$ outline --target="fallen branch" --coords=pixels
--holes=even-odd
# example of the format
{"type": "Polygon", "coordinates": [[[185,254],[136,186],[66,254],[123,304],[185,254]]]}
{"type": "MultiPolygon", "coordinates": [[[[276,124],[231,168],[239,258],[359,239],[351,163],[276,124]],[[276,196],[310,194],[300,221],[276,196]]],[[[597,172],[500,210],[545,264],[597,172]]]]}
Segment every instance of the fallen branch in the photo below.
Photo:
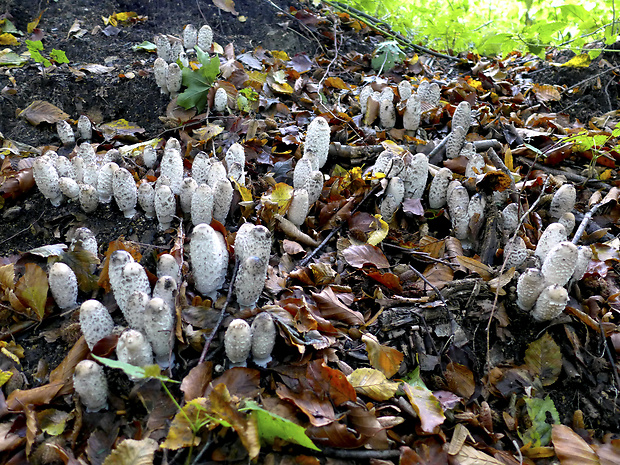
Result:
{"type": "Polygon", "coordinates": [[[522,156],[518,156],[516,160],[532,169],[539,169],[556,176],[565,176],[567,180],[580,184],[588,185],[595,188],[604,190],[605,192],[610,190],[611,186],[603,182],[565,171],[549,167],[541,164],[522,156]]]}

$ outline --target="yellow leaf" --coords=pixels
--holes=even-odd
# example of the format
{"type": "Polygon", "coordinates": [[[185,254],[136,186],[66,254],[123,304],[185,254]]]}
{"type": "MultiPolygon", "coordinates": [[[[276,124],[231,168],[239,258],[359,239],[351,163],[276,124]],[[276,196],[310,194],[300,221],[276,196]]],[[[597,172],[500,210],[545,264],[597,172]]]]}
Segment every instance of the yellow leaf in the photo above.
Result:
{"type": "Polygon", "coordinates": [[[25,266],[25,274],[18,281],[15,288],[15,293],[19,300],[32,309],[35,313],[29,316],[41,321],[45,312],[45,306],[47,299],[47,295],[49,287],[46,273],[38,265],[28,262],[25,266]]]}
{"type": "Polygon", "coordinates": [[[13,373],[8,371],[1,371],[0,369],[0,386],[2,386],[12,377],[13,373]]]}
{"type": "Polygon", "coordinates": [[[428,388],[419,385],[413,386],[404,382],[402,386],[407,396],[409,401],[421,420],[421,427],[424,432],[432,433],[436,427],[442,424],[445,420],[445,416],[443,410],[439,401],[428,388]]]}
{"type": "Polygon", "coordinates": [[[0,290],[13,290],[15,286],[15,282],[14,281],[15,277],[14,272],[14,264],[9,264],[0,267],[0,290]]]}
{"type": "Polygon", "coordinates": [[[359,368],[347,376],[347,380],[355,389],[358,394],[363,394],[374,400],[381,401],[385,401],[391,399],[399,388],[400,383],[389,381],[382,372],[371,368],[359,368]]]}
{"type": "Polygon", "coordinates": [[[272,50],[271,53],[274,58],[279,59],[284,61],[288,61],[290,59],[285,51],[282,51],[272,50]]]}
{"type": "Polygon", "coordinates": [[[611,169],[607,169],[602,173],[600,174],[599,179],[602,181],[607,181],[611,179],[613,175],[613,171],[611,169]]]}
{"type": "Polygon", "coordinates": [[[377,338],[373,335],[369,333],[362,336],[362,340],[366,345],[370,363],[372,367],[380,370],[388,379],[395,375],[398,371],[405,356],[399,351],[391,347],[380,344],[377,338]]]}
{"type": "Polygon", "coordinates": [[[500,276],[493,279],[488,283],[490,288],[492,292],[496,292],[499,287],[498,295],[502,296],[507,294],[503,288],[503,287],[511,281],[514,276],[515,272],[515,268],[511,267],[510,269],[506,271],[500,276]]]}
{"type": "Polygon", "coordinates": [[[506,166],[511,172],[514,170],[514,166],[512,152],[510,148],[508,146],[504,155],[504,162],[506,166]]]}
{"type": "Polygon", "coordinates": [[[279,83],[275,82],[271,84],[271,88],[276,92],[288,94],[292,94],[293,92],[293,88],[287,83],[279,83]]]}
{"type": "Polygon", "coordinates": [[[27,24],[27,32],[31,34],[38,25],[43,14],[45,10],[42,10],[37,18],[27,24]]]}
{"type": "Polygon", "coordinates": [[[374,231],[368,235],[367,243],[371,245],[375,246],[385,239],[389,231],[389,227],[388,223],[383,220],[381,214],[375,214],[375,219],[376,217],[379,223],[380,229],[374,231]]]}
{"type": "Polygon", "coordinates": [[[249,189],[244,186],[240,185],[238,182],[234,181],[235,186],[239,193],[243,202],[250,202],[253,200],[252,193],[249,189]]]}
{"type": "Polygon", "coordinates": [[[472,87],[478,91],[481,92],[484,90],[482,85],[481,81],[470,78],[470,79],[467,80],[467,83],[472,87]]]}
{"type": "Polygon", "coordinates": [[[206,411],[207,402],[206,398],[202,397],[191,400],[175,415],[169,430],[165,441],[161,444],[161,448],[176,450],[187,447],[196,446],[200,443],[200,438],[192,428],[204,422],[208,422],[210,418],[206,411]]]}
{"type": "Polygon", "coordinates": [[[577,55],[568,61],[562,64],[551,63],[553,66],[581,68],[590,66],[591,59],[588,53],[584,54],[577,55]]]}
{"type": "Polygon", "coordinates": [[[398,155],[402,155],[402,154],[407,151],[394,142],[390,140],[386,140],[380,143],[387,150],[388,150],[393,153],[398,155]]]}
{"type": "Polygon", "coordinates": [[[263,194],[261,199],[261,203],[274,203],[278,205],[278,214],[284,214],[292,198],[293,191],[293,187],[285,183],[277,183],[269,194],[263,194]]]}
{"type": "Polygon", "coordinates": [[[4,34],[0,34],[0,45],[17,45],[18,43],[17,39],[12,34],[8,33],[2,33],[4,34]]]}
{"type": "Polygon", "coordinates": [[[218,125],[209,123],[206,127],[195,129],[193,132],[194,135],[199,137],[201,141],[206,142],[223,132],[224,128],[218,125]]]}
{"type": "Polygon", "coordinates": [[[524,367],[534,375],[539,377],[543,386],[548,386],[556,382],[562,369],[562,355],[559,346],[547,332],[540,338],[532,342],[525,351],[525,363],[524,367]]]}

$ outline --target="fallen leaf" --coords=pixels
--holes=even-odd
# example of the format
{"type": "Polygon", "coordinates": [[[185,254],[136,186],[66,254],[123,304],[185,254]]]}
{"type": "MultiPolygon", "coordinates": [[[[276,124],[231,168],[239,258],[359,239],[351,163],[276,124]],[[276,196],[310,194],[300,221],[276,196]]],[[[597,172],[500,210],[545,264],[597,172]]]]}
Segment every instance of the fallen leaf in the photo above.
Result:
{"type": "Polygon", "coordinates": [[[385,401],[391,399],[395,394],[401,383],[389,381],[381,371],[370,368],[359,368],[346,377],[350,383],[358,393],[367,396],[374,400],[381,401],[385,401]]]}
{"type": "Polygon", "coordinates": [[[474,394],[476,385],[473,373],[466,367],[460,364],[451,361],[446,367],[444,372],[448,385],[449,389],[458,395],[468,400],[474,394]]]}
{"type": "Polygon", "coordinates": [[[213,4],[217,7],[224,11],[228,12],[236,16],[240,15],[239,14],[235,9],[235,4],[233,0],[212,0],[213,4]]]}
{"type": "Polygon", "coordinates": [[[321,359],[308,363],[307,368],[307,379],[312,388],[317,392],[325,392],[336,406],[338,406],[346,402],[355,402],[357,397],[354,388],[349,382],[344,374],[339,370],[326,366],[324,361],[321,359]]]}
{"type": "Polygon", "coordinates": [[[353,245],[345,249],[342,253],[347,263],[355,268],[362,268],[366,265],[372,265],[379,269],[391,267],[382,250],[375,246],[367,244],[362,245],[353,245]]]}
{"type": "Polygon", "coordinates": [[[46,272],[36,264],[30,263],[25,264],[25,273],[18,281],[15,287],[15,295],[23,304],[35,312],[26,315],[41,322],[45,314],[45,306],[49,287],[46,272]]]}
{"type": "Polygon", "coordinates": [[[389,379],[397,373],[404,359],[404,354],[396,349],[380,344],[377,338],[373,334],[367,333],[362,336],[362,340],[366,345],[366,349],[368,353],[370,363],[372,367],[379,370],[389,379]]]}
{"type": "Polygon", "coordinates": [[[212,379],[213,362],[205,362],[192,368],[188,374],[183,378],[180,389],[184,394],[184,401],[187,402],[196,398],[204,396],[206,390],[212,379]]]}
{"type": "Polygon", "coordinates": [[[464,445],[458,453],[453,456],[456,460],[459,465],[503,465],[503,463],[491,456],[473,447],[468,445],[464,445]]]}
{"type": "Polygon", "coordinates": [[[148,438],[140,440],[125,439],[118,445],[104,461],[102,465],[153,465],[154,453],[158,449],[158,445],[156,441],[148,438]]]}
{"type": "Polygon", "coordinates": [[[18,117],[23,118],[33,125],[36,126],[43,122],[54,124],[69,118],[69,115],[54,105],[46,101],[39,100],[35,100],[25,109],[19,113],[18,117]]]}
{"type": "Polygon", "coordinates": [[[493,272],[491,268],[477,260],[466,256],[457,256],[456,258],[461,265],[469,270],[478,274],[486,281],[490,280],[493,272]]]}
{"type": "Polygon", "coordinates": [[[562,425],[553,425],[552,430],[552,443],[561,465],[600,465],[600,462],[596,454],[583,438],[573,431],[568,426],[562,425]]]}
{"type": "Polygon", "coordinates": [[[360,312],[352,310],[341,300],[340,296],[336,294],[331,286],[328,286],[319,293],[312,293],[312,296],[317,304],[322,316],[326,319],[335,319],[353,325],[360,325],[364,324],[364,317],[360,312]]]}
{"type": "Polygon", "coordinates": [[[200,438],[195,429],[196,424],[205,426],[211,422],[212,418],[207,409],[207,399],[203,397],[193,399],[186,403],[178,413],[174,416],[165,440],[160,447],[165,449],[176,450],[187,447],[196,446],[200,444],[200,438]]]}
{"type": "Polygon", "coordinates": [[[534,375],[539,377],[543,386],[548,386],[556,382],[562,369],[562,355],[559,347],[547,332],[542,337],[530,344],[525,352],[524,367],[534,375]]]}

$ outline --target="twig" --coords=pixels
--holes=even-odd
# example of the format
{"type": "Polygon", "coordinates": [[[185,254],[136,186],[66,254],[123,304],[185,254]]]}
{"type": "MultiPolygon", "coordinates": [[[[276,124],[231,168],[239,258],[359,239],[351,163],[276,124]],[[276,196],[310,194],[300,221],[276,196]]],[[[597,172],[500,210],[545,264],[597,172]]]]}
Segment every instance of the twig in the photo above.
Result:
{"type": "Polygon", "coordinates": [[[413,256],[414,258],[423,263],[427,261],[438,263],[449,267],[453,270],[459,266],[444,260],[435,258],[431,256],[425,252],[421,252],[404,247],[389,243],[383,241],[382,245],[392,248],[413,256]]]}
{"type": "Polygon", "coordinates": [[[609,68],[593,76],[591,76],[566,89],[564,91],[565,93],[586,83],[590,81],[598,78],[603,75],[616,70],[620,68],[620,66],[616,66],[612,68],[609,68]]]}
{"type": "Polygon", "coordinates": [[[4,243],[9,241],[14,238],[26,231],[27,231],[36,223],[41,219],[46,210],[44,209],[36,220],[28,225],[26,228],[24,228],[13,235],[1,241],[0,240],[0,244],[4,244],[4,243]]]}
{"type": "Polygon", "coordinates": [[[339,56],[338,42],[337,37],[337,30],[338,22],[336,19],[334,22],[334,58],[330,62],[326,69],[324,74],[318,84],[317,88],[320,95],[323,88],[323,83],[328,76],[331,68],[334,63],[335,63],[339,56]]]}
{"type": "MultiPolygon", "coordinates": [[[[573,237],[572,242],[573,244],[577,244],[581,237],[585,231],[588,224],[598,209],[603,203],[600,202],[593,205],[589,211],[585,214],[578,228],[573,237]]],[[[620,389],[620,384],[619,387],[620,389]]]]}
{"type": "Polygon", "coordinates": [[[599,181],[569,172],[549,167],[536,162],[522,156],[518,156],[517,161],[533,169],[538,169],[557,176],[563,175],[570,181],[580,184],[587,184],[587,185],[595,188],[604,190],[606,192],[610,190],[611,186],[603,182],[599,181]]]}
{"type": "Polygon", "coordinates": [[[385,460],[400,458],[400,450],[376,450],[372,449],[352,450],[329,448],[324,448],[322,451],[322,455],[345,459],[351,459],[357,461],[374,459],[385,460]]]}
{"type": "Polygon", "coordinates": [[[198,362],[198,366],[204,362],[208,350],[224,318],[227,308],[230,303],[232,297],[234,281],[235,281],[239,265],[238,261],[236,261],[229,286],[226,300],[222,308],[218,319],[213,329],[206,340],[200,357],[198,362]]]}

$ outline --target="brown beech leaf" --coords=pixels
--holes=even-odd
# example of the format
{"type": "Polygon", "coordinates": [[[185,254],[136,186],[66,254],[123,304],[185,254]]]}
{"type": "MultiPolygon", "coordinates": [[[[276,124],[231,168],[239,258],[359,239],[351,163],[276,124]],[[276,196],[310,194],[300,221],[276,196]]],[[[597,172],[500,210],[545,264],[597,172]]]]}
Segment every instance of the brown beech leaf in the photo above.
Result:
{"type": "Polygon", "coordinates": [[[400,385],[398,382],[389,381],[381,371],[370,368],[359,368],[346,377],[355,389],[357,393],[365,395],[377,401],[385,401],[390,399],[394,396],[400,385]]]}
{"type": "Polygon", "coordinates": [[[432,433],[436,427],[442,424],[446,420],[440,403],[430,390],[421,386],[412,386],[406,383],[402,383],[402,387],[406,394],[412,406],[420,418],[422,431],[432,433]]]}
{"type": "Polygon", "coordinates": [[[490,280],[493,272],[491,268],[477,260],[476,259],[464,256],[457,256],[456,258],[460,264],[469,270],[478,274],[486,281],[490,280]]]}
{"type": "Polygon", "coordinates": [[[342,449],[350,449],[357,448],[363,445],[367,442],[367,437],[356,435],[354,431],[349,428],[344,424],[340,422],[333,422],[329,424],[320,426],[312,426],[307,428],[306,433],[312,440],[315,444],[342,449]]]}
{"type": "Polygon", "coordinates": [[[321,399],[318,394],[311,390],[306,389],[298,393],[293,391],[283,384],[279,384],[276,390],[277,394],[281,399],[291,401],[309,417],[311,424],[318,427],[327,425],[335,421],[336,418],[332,403],[327,399],[321,399]]]}
{"type": "Polygon", "coordinates": [[[207,407],[207,398],[200,397],[191,400],[184,405],[181,411],[177,412],[173,419],[167,434],[166,439],[161,445],[162,448],[176,450],[187,447],[196,446],[200,443],[200,437],[193,433],[192,424],[208,422],[210,413],[207,407]]]}
{"type": "Polygon", "coordinates": [[[343,251],[343,255],[347,263],[355,268],[362,268],[367,264],[372,265],[379,269],[385,268],[389,268],[390,266],[388,261],[381,249],[375,246],[367,244],[361,245],[354,245],[347,248],[343,251]]]}
{"type": "Polygon", "coordinates": [[[26,453],[28,457],[32,451],[32,446],[34,443],[39,429],[37,419],[36,413],[32,405],[25,405],[23,411],[25,415],[26,419],[26,453]]]}
{"type": "Polygon", "coordinates": [[[211,382],[207,388],[205,396],[208,397],[212,391],[220,384],[227,386],[229,394],[241,398],[253,398],[260,394],[260,371],[242,367],[233,367],[211,382]]]}
{"type": "Polygon", "coordinates": [[[388,378],[390,378],[395,375],[398,371],[404,358],[403,353],[391,347],[380,344],[378,340],[374,335],[367,333],[362,336],[362,340],[366,345],[370,363],[372,367],[380,371],[388,378]]]}
{"type": "Polygon", "coordinates": [[[446,367],[445,372],[445,377],[448,383],[450,390],[462,397],[469,399],[474,394],[476,386],[473,373],[466,367],[460,364],[451,361],[446,367]]]}
{"type": "Polygon", "coordinates": [[[473,447],[468,445],[464,445],[457,454],[453,456],[457,461],[461,465],[503,465],[503,463],[491,456],[473,447]]]}
{"type": "Polygon", "coordinates": [[[192,368],[188,374],[186,375],[181,384],[181,390],[184,394],[184,401],[187,402],[196,398],[203,396],[212,378],[213,362],[206,362],[192,368]]]}
{"type": "Polygon", "coordinates": [[[234,405],[230,394],[225,384],[219,384],[213,389],[209,395],[211,406],[210,410],[213,415],[231,425],[237,434],[248,453],[251,460],[255,460],[260,451],[260,443],[257,424],[254,416],[248,416],[239,412],[234,405]]]}
{"type": "Polygon", "coordinates": [[[364,324],[364,317],[360,312],[352,310],[346,305],[342,301],[340,296],[336,295],[331,285],[319,293],[311,293],[319,309],[322,316],[327,319],[335,319],[353,325],[360,325],[364,324]]]}
{"type": "Polygon", "coordinates": [[[34,100],[27,108],[20,112],[18,116],[25,119],[30,123],[35,126],[43,122],[54,124],[67,119],[70,116],[61,109],[46,101],[38,100],[34,100]]]}
{"type": "Polygon", "coordinates": [[[594,446],[601,465],[614,465],[620,463],[620,442],[616,439],[608,443],[603,444],[594,446]]]}
{"type": "Polygon", "coordinates": [[[315,392],[325,392],[337,407],[346,401],[355,402],[357,398],[355,390],[349,382],[344,374],[339,370],[328,367],[322,359],[308,363],[307,368],[307,378],[310,385],[314,388],[315,392]]]}
{"type": "Polygon", "coordinates": [[[561,465],[600,465],[600,462],[596,454],[584,439],[567,426],[563,425],[552,425],[552,443],[561,465]]]}
{"type": "Polygon", "coordinates": [[[41,321],[45,314],[45,307],[49,287],[46,274],[41,267],[33,263],[27,263],[25,266],[25,274],[18,281],[15,287],[15,295],[23,304],[35,312],[31,313],[30,317],[41,321]]]}
{"type": "Polygon", "coordinates": [[[8,452],[22,446],[26,439],[26,438],[14,432],[13,421],[8,422],[0,424],[0,452],[8,452]]]}
{"type": "Polygon", "coordinates": [[[155,440],[148,438],[139,440],[126,439],[119,444],[104,461],[102,465],[153,465],[154,453],[158,448],[158,444],[155,440]]]}
{"type": "Polygon", "coordinates": [[[399,276],[392,273],[388,272],[383,273],[378,271],[372,271],[368,272],[365,272],[365,274],[376,281],[385,286],[389,289],[397,292],[402,293],[402,288],[399,276]]]}
{"type": "Polygon", "coordinates": [[[547,332],[542,337],[531,343],[525,353],[525,362],[524,367],[534,375],[539,377],[543,386],[548,386],[554,383],[559,377],[562,367],[562,355],[559,347],[547,332]]]}

